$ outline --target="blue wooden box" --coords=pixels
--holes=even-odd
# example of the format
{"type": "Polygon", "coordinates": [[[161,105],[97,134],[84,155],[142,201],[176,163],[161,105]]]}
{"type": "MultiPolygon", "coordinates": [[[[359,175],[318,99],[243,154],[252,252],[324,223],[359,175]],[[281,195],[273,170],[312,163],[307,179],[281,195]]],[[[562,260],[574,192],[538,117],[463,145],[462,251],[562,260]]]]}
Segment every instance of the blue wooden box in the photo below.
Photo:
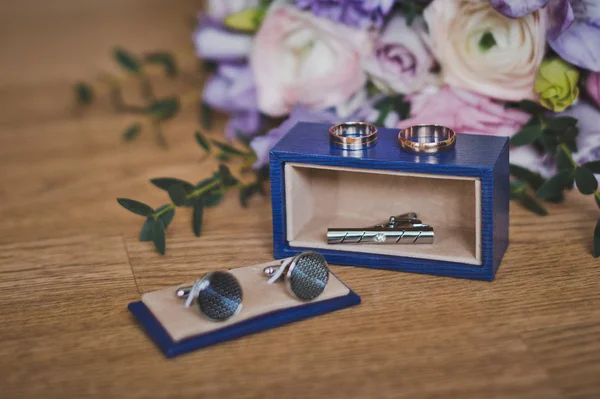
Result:
{"type": "Polygon", "coordinates": [[[295,125],[275,146],[270,152],[274,253],[275,258],[285,258],[309,250],[318,251],[334,264],[412,272],[492,281],[508,245],[509,207],[509,139],[502,137],[458,134],[455,150],[437,155],[411,155],[400,150],[397,140],[398,129],[380,129],[378,143],[365,151],[346,151],[330,146],[328,133],[329,125],[303,122],[295,125]],[[414,245],[328,245],[326,238],[327,227],[365,227],[384,222],[391,216],[415,211],[423,221],[435,228],[436,236],[434,244],[414,245]]]}

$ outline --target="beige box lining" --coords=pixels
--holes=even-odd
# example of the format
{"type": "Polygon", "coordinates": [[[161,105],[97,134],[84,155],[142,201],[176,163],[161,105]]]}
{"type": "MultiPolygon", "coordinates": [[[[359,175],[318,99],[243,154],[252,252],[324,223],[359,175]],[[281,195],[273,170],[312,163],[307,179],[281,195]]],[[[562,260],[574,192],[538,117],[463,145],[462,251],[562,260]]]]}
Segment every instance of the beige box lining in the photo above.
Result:
{"type": "Polygon", "coordinates": [[[449,261],[481,266],[481,182],[478,178],[410,173],[381,170],[368,170],[342,167],[287,163],[284,167],[285,181],[287,239],[291,247],[297,247],[347,251],[449,261]],[[435,230],[435,243],[430,245],[364,245],[327,245],[326,232],[328,227],[366,227],[387,221],[389,216],[415,211],[422,221],[433,226],[435,230]]]}
{"type": "MultiPolygon", "coordinates": [[[[230,271],[239,281],[243,291],[242,308],[238,314],[229,320],[222,322],[210,321],[203,315],[195,304],[189,308],[184,308],[184,301],[175,296],[176,288],[187,285],[192,285],[193,282],[170,287],[144,294],[141,299],[173,340],[177,342],[187,338],[215,331],[255,317],[279,310],[305,305],[306,303],[293,298],[286,290],[286,285],[282,282],[267,284],[268,279],[263,273],[263,269],[268,266],[281,264],[281,260],[261,264],[232,269],[230,271]]],[[[314,303],[348,295],[350,291],[336,276],[330,274],[328,283],[322,294],[315,300],[309,303],[314,303]]]]}

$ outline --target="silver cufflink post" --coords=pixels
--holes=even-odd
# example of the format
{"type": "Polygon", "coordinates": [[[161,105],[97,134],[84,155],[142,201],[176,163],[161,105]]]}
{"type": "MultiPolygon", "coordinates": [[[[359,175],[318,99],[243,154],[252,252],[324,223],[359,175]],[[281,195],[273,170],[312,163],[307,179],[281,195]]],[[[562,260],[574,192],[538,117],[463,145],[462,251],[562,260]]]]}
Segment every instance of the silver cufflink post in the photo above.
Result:
{"type": "Polygon", "coordinates": [[[390,217],[387,223],[379,224],[374,226],[363,228],[329,228],[327,232],[327,238],[328,244],[432,244],[434,241],[434,228],[422,222],[414,212],[404,214],[390,217]]]}
{"type": "Polygon", "coordinates": [[[267,281],[270,284],[274,283],[280,279],[284,280],[287,288],[291,295],[296,298],[303,301],[310,301],[316,299],[325,289],[328,282],[329,273],[328,263],[322,255],[314,252],[305,252],[286,260],[279,265],[266,267],[263,272],[271,278],[267,281]]]}
{"type": "Polygon", "coordinates": [[[214,321],[225,321],[238,314],[242,307],[242,299],[243,295],[241,286],[235,276],[230,273],[221,271],[215,271],[207,274],[199,280],[196,280],[192,286],[181,287],[176,290],[176,296],[182,299],[186,299],[185,307],[189,308],[195,299],[200,310],[208,319],[214,321]]]}

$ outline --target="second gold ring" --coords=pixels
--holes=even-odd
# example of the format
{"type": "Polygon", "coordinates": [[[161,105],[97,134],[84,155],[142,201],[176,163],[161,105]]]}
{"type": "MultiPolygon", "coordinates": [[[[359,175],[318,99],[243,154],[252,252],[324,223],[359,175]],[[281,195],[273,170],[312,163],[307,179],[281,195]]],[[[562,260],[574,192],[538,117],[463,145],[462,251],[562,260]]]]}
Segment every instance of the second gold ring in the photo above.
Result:
{"type": "Polygon", "coordinates": [[[444,126],[438,125],[416,125],[401,130],[398,135],[399,144],[403,151],[418,154],[432,155],[448,151],[454,148],[456,140],[456,136],[454,130],[444,126]]]}

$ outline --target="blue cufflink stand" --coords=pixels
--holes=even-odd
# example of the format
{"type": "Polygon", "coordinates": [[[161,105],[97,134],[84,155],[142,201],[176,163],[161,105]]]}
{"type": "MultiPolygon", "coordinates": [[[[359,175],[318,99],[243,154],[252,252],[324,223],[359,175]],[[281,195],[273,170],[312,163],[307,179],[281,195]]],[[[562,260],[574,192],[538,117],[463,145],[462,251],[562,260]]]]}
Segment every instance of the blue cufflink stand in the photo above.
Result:
{"type": "Polygon", "coordinates": [[[360,304],[360,296],[350,290],[347,295],[318,302],[310,303],[269,313],[214,331],[176,342],[168,334],[146,305],[141,301],[130,303],[128,308],[145,330],[150,337],[166,356],[170,358],[220,343],[281,326],[290,323],[321,315],[348,307],[360,304]]]}

